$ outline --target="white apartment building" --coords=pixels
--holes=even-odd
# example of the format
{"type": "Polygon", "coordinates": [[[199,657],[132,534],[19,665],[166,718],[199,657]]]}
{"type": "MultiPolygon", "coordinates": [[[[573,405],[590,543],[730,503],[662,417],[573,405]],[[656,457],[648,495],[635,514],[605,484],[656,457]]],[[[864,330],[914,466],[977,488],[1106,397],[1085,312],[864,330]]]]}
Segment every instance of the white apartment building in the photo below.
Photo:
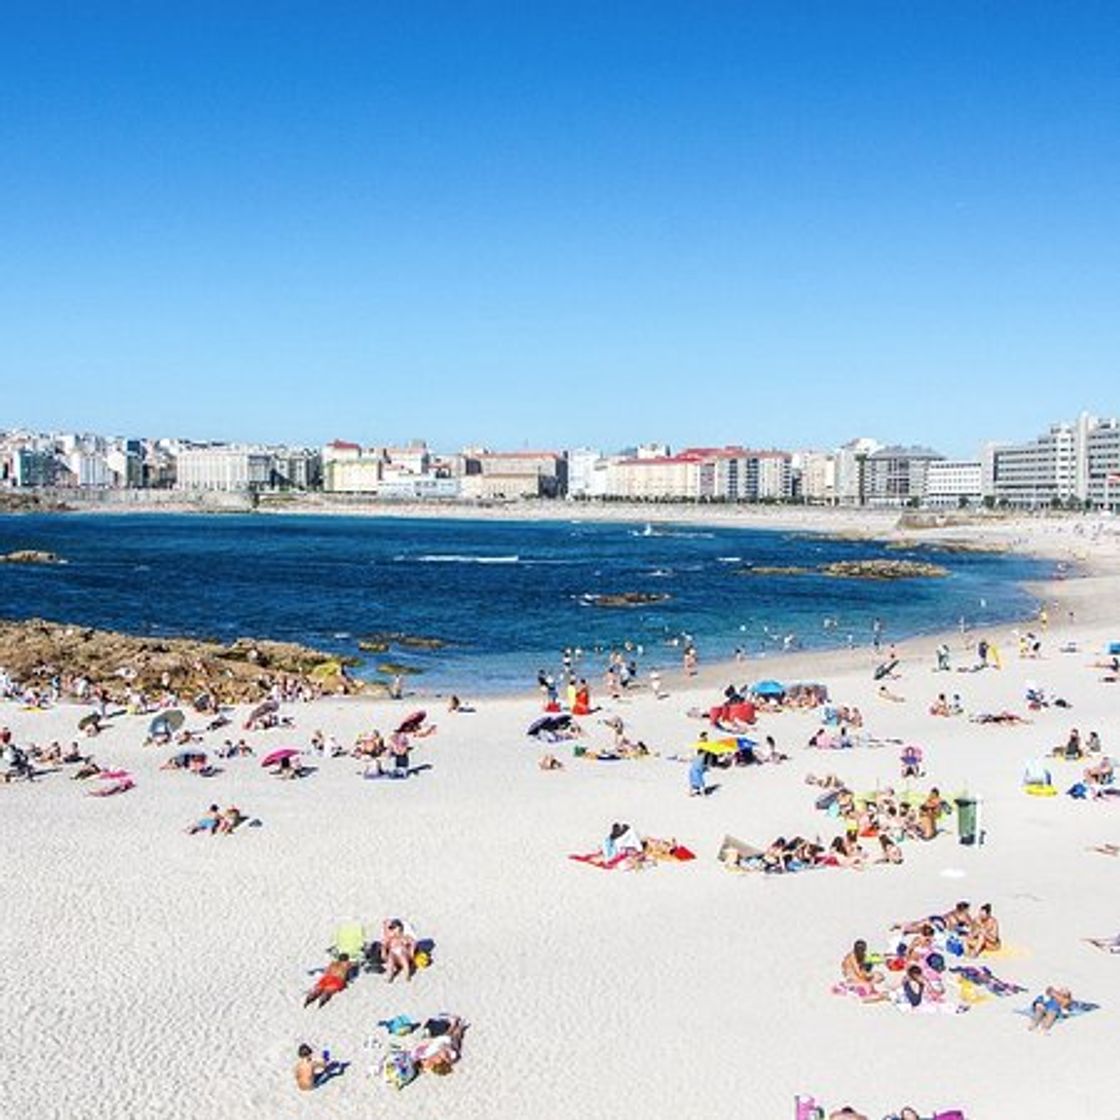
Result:
{"type": "Polygon", "coordinates": [[[628,458],[612,461],[608,467],[608,494],[612,497],[628,500],[641,501],[672,499],[699,499],[705,489],[711,489],[715,469],[709,464],[708,471],[704,472],[700,461],[679,456],[655,458],[628,458]]]}
{"type": "Polygon", "coordinates": [[[997,504],[1023,508],[1046,506],[1058,502],[1087,502],[1096,507],[1118,508],[1120,504],[1120,481],[1110,476],[1120,474],[1120,421],[1114,418],[1103,420],[1083,412],[1074,423],[1054,423],[1045,433],[1028,443],[993,445],[987,450],[992,496],[997,504]]]}
{"type": "Polygon", "coordinates": [[[837,456],[829,452],[806,451],[793,454],[791,462],[792,469],[797,478],[797,492],[806,503],[831,505],[837,502],[837,456]]]}
{"type": "Polygon", "coordinates": [[[609,474],[608,460],[598,450],[587,448],[579,448],[568,452],[568,478],[567,493],[570,498],[601,498],[608,492],[609,474]]]}
{"type": "Polygon", "coordinates": [[[176,462],[176,490],[201,490],[234,492],[267,487],[271,484],[273,455],[265,449],[240,445],[215,445],[202,447],[185,447],[180,450],[176,462]]]}
{"type": "Polygon", "coordinates": [[[979,505],[983,497],[983,466],[980,460],[969,461],[939,460],[929,462],[927,469],[923,504],[932,508],[958,508],[964,505],[979,505]]]}
{"type": "Polygon", "coordinates": [[[835,453],[836,491],[836,499],[839,504],[848,505],[860,505],[866,501],[866,473],[865,469],[867,457],[881,449],[883,445],[877,440],[867,437],[858,437],[841,446],[835,453]]]}
{"type": "Polygon", "coordinates": [[[381,483],[383,462],[379,456],[355,456],[355,457],[325,459],[323,467],[323,488],[328,493],[361,493],[372,494],[377,492],[381,483]]]}
{"type": "Polygon", "coordinates": [[[79,448],[65,456],[65,464],[70,473],[74,485],[81,488],[107,488],[113,485],[113,473],[104,455],[97,452],[89,452],[79,448]]]}
{"type": "Polygon", "coordinates": [[[747,492],[743,496],[749,500],[770,501],[786,501],[792,497],[792,457],[781,451],[752,452],[748,459],[749,470],[747,482],[747,492]]]}

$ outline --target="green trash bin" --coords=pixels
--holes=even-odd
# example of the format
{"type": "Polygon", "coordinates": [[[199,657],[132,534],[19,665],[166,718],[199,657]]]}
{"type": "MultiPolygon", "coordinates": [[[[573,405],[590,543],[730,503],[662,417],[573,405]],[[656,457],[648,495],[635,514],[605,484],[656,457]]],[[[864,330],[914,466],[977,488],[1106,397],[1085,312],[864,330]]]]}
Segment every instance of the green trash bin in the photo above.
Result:
{"type": "Polygon", "coordinates": [[[977,825],[978,821],[978,807],[977,800],[966,795],[960,795],[955,800],[957,811],[957,816],[959,843],[963,845],[972,845],[977,843],[978,837],[977,825]]]}

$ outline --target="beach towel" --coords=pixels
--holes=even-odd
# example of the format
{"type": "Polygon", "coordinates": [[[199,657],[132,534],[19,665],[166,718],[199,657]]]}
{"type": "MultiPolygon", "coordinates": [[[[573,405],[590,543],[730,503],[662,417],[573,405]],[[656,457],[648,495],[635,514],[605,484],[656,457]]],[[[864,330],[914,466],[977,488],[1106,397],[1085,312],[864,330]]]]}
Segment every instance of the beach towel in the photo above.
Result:
{"type": "Polygon", "coordinates": [[[1120,953],[1120,934],[1107,938],[1091,938],[1085,939],[1087,943],[1103,951],[1113,954],[1120,953]]]}
{"type": "Polygon", "coordinates": [[[377,1025],[385,1028],[391,1035],[398,1036],[407,1035],[416,1029],[420,1024],[411,1020],[407,1015],[397,1015],[391,1019],[379,1020],[377,1025]]]}
{"type": "Polygon", "coordinates": [[[393,1049],[384,1059],[381,1066],[381,1075],[386,1084],[398,1090],[403,1089],[417,1077],[419,1071],[410,1054],[402,1050],[393,1049]]]}
{"type": "Polygon", "coordinates": [[[633,853],[629,851],[620,852],[607,861],[600,850],[592,853],[582,854],[569,854],[568,859],[607,870],[613,870],[628,859],[633,853]]]}
{"type": "Polygon", "coordinates": [[[964,965],[966,966],[951,966],[949,971],[959,976],[961,980],[981,989],[997,997],[1002,997],[1023,992],[1028,989],[1020,985],[1002,980],[994,975],[987,966],[964,965]]]}

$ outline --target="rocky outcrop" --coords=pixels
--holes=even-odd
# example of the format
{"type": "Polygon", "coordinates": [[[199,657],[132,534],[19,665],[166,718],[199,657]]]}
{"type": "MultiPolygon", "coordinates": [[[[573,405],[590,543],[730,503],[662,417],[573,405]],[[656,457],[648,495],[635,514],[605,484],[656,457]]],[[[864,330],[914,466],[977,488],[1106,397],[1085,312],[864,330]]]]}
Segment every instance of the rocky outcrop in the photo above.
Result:
{"type": "Polygon", "coordinates": [[[438,637],[412,634],[396,631],[380,631],[363,635],[359,640],[358,645],[361,650],[372,652],[384,652],[394,645],[404,648],[426,650],[437,650],[445,648],[448,644],[447,640],[438,637]]]}
{"type": "Polygon", "coordinates": [[[186,700],[207,691],[224,703],[253,702],[264,698],[277,678],[293,677],[326,693],[352,693],[381,690],[349,678],[344,670],[347,659],[293,643],[240,639],[228,645],[209,640],[149,638],[37,620],[0,622],[0,666],[16,680],[28,685],[44,684],[52,677],[85,677],[93,688],[105,688],[113,700],[124,700],[130,688],[156,694],[168,688],[186,700]]]}
{"type": "Polygon", "coordinates": [[[627,608],[664,602],[670,599],[670,595],[665,593],[643,592],[625,592],[605,594],[590,594],[584,596],[585,601],[597,607],[612,608],[627,608]]]}
{"type": "Polygon", "coordinates": [[[853,578],[871,580],[891,580],[921,578],[935,578],[947,576],[948,570],[940,565],[906,560],[882,559],[869,559],[854,561],[839,561],[824,565],[819,569],[823,574],[838,578],[853,578]]]}
{"type": "Polygon", "coordinates": [[[0,556],[0,563],[35,565],[56,565],[66,563],[58,555],[50,551],[34,550],[16,550],[0,556]]]}

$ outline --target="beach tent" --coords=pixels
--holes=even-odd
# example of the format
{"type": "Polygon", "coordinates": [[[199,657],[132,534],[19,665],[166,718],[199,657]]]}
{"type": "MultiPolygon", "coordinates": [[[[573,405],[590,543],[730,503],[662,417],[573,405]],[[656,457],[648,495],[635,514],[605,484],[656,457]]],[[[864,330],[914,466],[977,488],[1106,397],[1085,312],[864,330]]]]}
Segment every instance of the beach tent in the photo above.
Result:
{"type": "Polygon", "coordinates": [[[178,709],[168,711],[156,716],[149,725],[149,736],[171,735],[185,724],[185,715],[178,709]]]}

